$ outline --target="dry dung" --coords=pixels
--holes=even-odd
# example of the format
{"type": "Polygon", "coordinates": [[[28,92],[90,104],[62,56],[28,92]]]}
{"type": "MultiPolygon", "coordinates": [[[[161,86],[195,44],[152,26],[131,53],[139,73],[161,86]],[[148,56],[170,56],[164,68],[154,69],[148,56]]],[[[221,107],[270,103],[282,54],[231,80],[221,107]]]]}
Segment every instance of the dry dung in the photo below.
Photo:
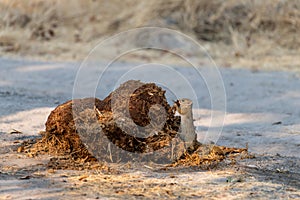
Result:
{"type": "Polygon", "coordinates": [[[196,142],[192,148],[185,150],[184,143],[177,135],[180,125],[180,117],[175,115],[175,106],[171,107],[168,103],[163,89],[153,83],[143,83],[139,81],[131,80],[124,83],[118,88],[107,96],[103,101],[96,98],[88,98],[71,100],[65,103],[60,105],[51,112],[46,123],[46,130],[42,134],[42,138],[37,141],[28,152],[32,155],[40,153],[47,153],[55,157],[49,161],[48,167],[61,169],[70,167],[73,169],[91,168],[93,162],[97,161],[114,163],[134,161],[137,162],[152,162],[160,164],[167,164],[174,163],[170,166],[184,165],[197,166],[212,163],[217,163],[225,159],[227,155],[236,153],[247,152],[247,149],[232,149],[217,147],[209,148],[206,146],[196,142]]]}
{"type": "MultiPolygon", "coordinates": [[[[169,147],[173,138],[175,138],[179,129],[180,123],[180,117],[175,115],[175,111],[167,102],[164,90],[152,83],[145,84],[139,81],[128,81],[122,85],[102,101],[96,98],[89,98],[72,100],[60,105],[54,110],[50,114],[46,123],[46,130],[43,134],[41,139],[33,146],[38,151],[43,151],[55,156],[65,156],[69,155],[73,160],[92,161],[96,158],[101,161],[115,162],[122,161],[129,161],[133,157],[144,160],[149,155],[153,156],[154,152],[165,147],[169,147]],[[151,122],[157,122],[165,120],[161,130],[155,130],[156,125],[151,122]],[[163,110],[166,115],[164,120],[160,112],[152,112],[154,109],[163,110]],[[121,120],[122,124],[116,122],[116,120],[121,120]],[[116,100],[116,104],[111,103],[116,100]],[[124,112],[127,108],[129,112],[124,112]]],[[[163,160],[166,155],[161,155],[163,160]]],[[[166,150],[170,155],[170,150],[166,150]]]]}

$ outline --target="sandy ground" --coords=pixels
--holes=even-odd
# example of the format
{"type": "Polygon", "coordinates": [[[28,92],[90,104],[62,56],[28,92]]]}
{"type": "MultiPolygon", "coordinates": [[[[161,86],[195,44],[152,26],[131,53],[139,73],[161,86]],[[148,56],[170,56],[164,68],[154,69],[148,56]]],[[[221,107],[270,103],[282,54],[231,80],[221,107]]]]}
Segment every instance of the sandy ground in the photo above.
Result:
{"type": "MultiPolygon", "coordinates": [[[[230,199],[300,199],[300,158],[299,154],[300,142],[300,112],[299,108],[300,90],[300,78],[294,74],[287,72],[268,72],[239,69],[220,68],[224,82],[227,98],[227,112],[223,132],[216,144],[238,147],[245,147],[248,142],[250,152],[256,154],[256,159],[242,160],[233,165],[228,161],[216,169],[205,171],[195,168],[181,168],[164,171],[155,166],[136,167],[132,166],[123,166],[116,171],[106,172],[92,170],[84,171],[48,170],[45,165],[50,158],[46,156],[31,158],[14,150],[22,141],[37,137],[39,131],[43,130],[46,119],[52,109],[59,104],[71,99],[74,81],[80,63],[54,63],[0,58],[1,71],[0,80],[0,199],[64,199],[68,198],[79,199],[106,199],[129,198],[133,199],[150,198],[167,198],[176,199],[180,198],[230,199]]],[[[210,99],[204,83],[197,83],[194,76],[190,75],[190,80],[193,86],[199,93],[199,109],[194,110],[201,118],[196,118],[195,125],[199,127],[199,137],[210,125],[210,99]]],[[[116,63],[118,69],[114,73],[121,74],[130,69],[131,63],[116,63]]],[[[101,99],[108,94],[112,86],[107,81],[107,85],[101,85],[101,90],[99,95],[101,99]]],[[[175,67],[181,74],[189,74],[190,67],[175,67]]],[[[118,75],[110,73],[111,78],[118,75]]]]}

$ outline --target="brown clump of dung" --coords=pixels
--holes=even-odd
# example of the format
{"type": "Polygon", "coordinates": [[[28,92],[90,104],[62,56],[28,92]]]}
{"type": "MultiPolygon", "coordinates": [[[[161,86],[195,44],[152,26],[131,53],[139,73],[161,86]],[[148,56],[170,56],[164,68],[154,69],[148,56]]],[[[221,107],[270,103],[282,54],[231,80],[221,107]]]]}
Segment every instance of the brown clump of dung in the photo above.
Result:
{"type": "Polygon", "coordinates": [[[180,117],[175,117],[175,111],[168,103],[165,96],[165,91],[153,83],[149,83],[145,84],[138,81],[128,81],[122,85],[103,100],[101,105],[98,109],[100,114],[98,112],[99,122],[104,125],[103,130],[106,136],[117,146],[127,151],[132,152],[143,153],[160,149],[166,146],[176,135],[179,129],[180,121],[180,117]]]}
{"type": "MultiPolygon", "coordinates": [[[[101,161],[115,162],[120,161],[127,161],[131,160],[133,156],[140,159],[145,159],[150,153],[153,157],[153,152],[165,147],[169,147],[172,139],[176,136],[179,129],[180,121],[180,117],[175,116],[175,111],[168,103],[165,96],[165,91],[153,83],[145,83],[131,80],[123,84],[102,101],[96,98],[89,98],[72,100],[58,106],[49,116],[46,123],[46,130],[42,137],[34,146],[35,150],[46,152],[55,156],[64,156],[68,155],[74,160],[92,161],[97,159],[101,161]]],[[[155,160],[159,160],[156,156],[155,160]]],[[[169,150],[164,151],[169,153],[169,150]]]]}
{"type": "MultiPolygon", "coordinates": [[[[81,116],[85,119],[90,118],[87,112],[94,108],[94,105],[98,107],[101,102],[99,99],[93,98],[87,98],[83,99],[70,100],[60,105],[53,110],[48,117],[46,124],[46,130],[42,134],[42,139],[38,140],[34,147],[36,151],[43,151],[55,156],[64,156],[69,155],[75,160],[79,159],[96,160],[90,154],[82,142],[80,137],[77,132],[75,125],[75,121],[73,117],[73,112],[72,107],[74,104],[77,105],[77,110],[85,111],[86,116],[81,116]]],[[[78,115],[77,119],[80,117],[78,115]]]]}
{"type": "Polygon", "coordinates": [[[213,146],[211,147],[195,142],[192,147],[185,150],[184,143],[177,135],[180,125],[180,117],[175,115],[175,109],[169,105],[166,99],[164,90],[153,83],[143,83],[139,81],[130,80],[124,83],[102,101],[96,98],[88,98],[72,100],[60,105],[54,110],[50,114],[46,123],[46,131],[42,133],[42,138],[37,141],[30,149],[30,154],[47,153],[55,157],[49,161],[48,167],[59,169],[80,169],[93,168],[93,163],[99,161],[115,163],[133,161],[149,161],[161,164],[171,164],[170,168],[178,165],[185,166],[210,166],[216,164],[229,157],[236,155],[247,153],[247,149],[241,149],[213,146]]]}

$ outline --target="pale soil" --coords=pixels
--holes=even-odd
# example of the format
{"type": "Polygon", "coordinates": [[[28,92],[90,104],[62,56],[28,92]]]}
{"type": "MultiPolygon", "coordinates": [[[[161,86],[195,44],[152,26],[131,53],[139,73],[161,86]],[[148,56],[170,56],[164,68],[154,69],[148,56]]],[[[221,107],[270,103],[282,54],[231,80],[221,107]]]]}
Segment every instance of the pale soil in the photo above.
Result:
{"type": "MultiPolygon", "coordinates": [[[[286,72],[268,72],[221,68],[221,73],[223,77],[227,96],[227,113],[223,131],[217,144],[238,147],[245,147],[247,142],[250,152],[257,156],[253,159],[237,161],[234,165],[231,161],[226,161],[218,167],[208,171],[193,167],[162,170],[159,166],[148,164],[136,164],[116,166],[112,166],[111,170],[90,170],[78,171],[45,169],[50,157],[46,156],[31,158],[25,154],[15,152],[16,148],[21,142],[38,136],[38,132],[44,129],[44,123],[51,110],[59,104],[72,98],[72,91],[74,80],[79,63],[61,63],[35,62],[23,60],[14,60],[1,58],[0,62],[1,66],[0,83],[0,155],[1,159],[0,168],[0,199],[112,199],[123,198],[136,199],[149,198],[153,199],[162,198],[187,199],[191,198],[220,199],[296,199],[300,198],[300,160],[299,156],[300,136],[300,113],[298,109],[300,93],[300,80],[295,74],[286,72]],[[22,134],[14,133],[13,129],[18,130],[22,134]]],[[[194,88],[199,88],[200,94],[200,109],[194,111],[202,118],[196,119],[195,124],[199,128],[199,138],[208,127],[210,123],[209,110],[209,96],[205,88],[205,84],[196,84],[194,88]]],[[[122,62],[115,73],[120,74],[129,69],[132,64],[122,62]]],[[[106,96],[110,89],[109,82],[101,87],[107,89],[99,92],[102,96],[106,96]]],[[[176,68],[180,73],[189,73],[190,67],[176,68]]]]}

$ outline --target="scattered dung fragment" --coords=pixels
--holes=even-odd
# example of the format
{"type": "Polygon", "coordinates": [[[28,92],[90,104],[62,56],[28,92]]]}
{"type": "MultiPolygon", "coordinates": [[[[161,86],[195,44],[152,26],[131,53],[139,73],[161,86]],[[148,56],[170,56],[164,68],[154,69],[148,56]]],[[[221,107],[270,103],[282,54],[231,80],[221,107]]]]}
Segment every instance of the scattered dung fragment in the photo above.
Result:
{"type": "Polygon", "coordinates": [[[197,166],[202,168],[203,169],[207,169],[212,168],[216,166],[221,162],[226,159],[230,157],[231,161],[235,162],[235,159],[240,159],[251,158],[252,155],[249,154],[247,148],[235,148],[213,145],[205,145],[201,144],[203,145],[198,145],[198,146],[194,152],[188,153],[187,153],[178,160],[170,165],[169,164],[170,167],[183,166],[197,166]]]}

